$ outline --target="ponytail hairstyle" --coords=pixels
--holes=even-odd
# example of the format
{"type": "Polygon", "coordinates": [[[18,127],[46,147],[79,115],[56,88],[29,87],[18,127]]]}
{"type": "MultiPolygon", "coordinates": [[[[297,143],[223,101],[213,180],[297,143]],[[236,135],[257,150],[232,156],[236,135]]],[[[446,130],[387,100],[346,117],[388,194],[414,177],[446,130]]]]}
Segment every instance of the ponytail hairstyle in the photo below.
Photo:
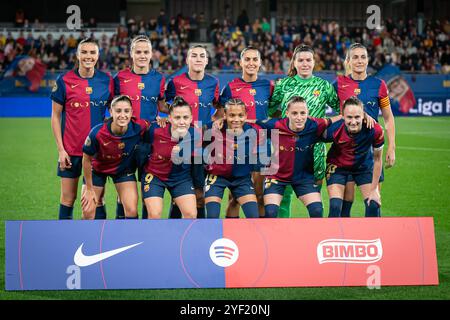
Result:
{"type": "Polygon", "coordinates": [[[172,103],[169,106],[169,114],[172,114],[174,109],[180,107],[188,107],[191,113],[192,113],[192,109],[188,102],[183,98],[180,96],[175,96],[172,103]]]}
{"type": "MultiPolygon", "coordinates": [[[[78,60],[79,53],[81,49],[81,45],[88,43],[94,44],[97,48],[97,52],[99,56],[99,46],[97,42],[93,38],[89,37],[87,38],[85,38],[78,43],[76,52],[76,56],[77,58],[75,63],[75,67],[78,68],[79,66],[79,58],[78,60]]],[[[98,64],[98,61],[97,62],[98,64]]]]}
{"type": "Polygon", "coordinates": [[[291,105],[297,103],[305,103],[305,104],[307,103],[305,99],[303,97],[299,96],[294,96],[292,97],[288,100],[286,110],[288,110],[291,105]]]}
{"type": "Polygon", "coordinates": [[[364,106],[362,101],[355,96],[353,96],[349,98],[343,103],[342,110],[342,114],[343,114],[347,106],[352,105],[354,105],[359,106],[364,112],[364,106]]]}

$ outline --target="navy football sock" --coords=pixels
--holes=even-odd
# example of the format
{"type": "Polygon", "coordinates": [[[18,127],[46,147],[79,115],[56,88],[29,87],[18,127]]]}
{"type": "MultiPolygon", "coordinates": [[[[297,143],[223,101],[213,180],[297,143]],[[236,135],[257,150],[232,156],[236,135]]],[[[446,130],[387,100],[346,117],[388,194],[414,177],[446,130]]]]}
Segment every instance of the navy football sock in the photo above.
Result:
{"type": "Polygon", "coordinates": [[[182,214],[179,208],[176,204],[172,202],[171,205],[171,207],[169,213],[169,219],[180,219],[182,218],[182,214]]]}
{"type": "Polygon", "coordinates": [[[125,217],[125,219],[138,219],[138,218],[137,214],[135,217],[125,217]]]}
{"type": "Polygon", "coordinates": [[[265,218],[274,218],[278,217],[279,206],[274,204],[267,204],[269,205],[265,205],[265,218]]]}
{"type": "Polygon", "coordinates": [[[380,217],[381,213],[380,212],[380,208],[379,204],[375,201],[371,200],[369,205],[367,199],[364,200],[365,208],[365,217],[380,217]]]}
{"type": "Polygon", "coordinates": [[[95,217],[96,221],[98,219],[106,219],[106,209],[104,205],[102,206],[100,206],[96,207],[95,213],[95,217]]]}
{"type": "Polygon", "coordinates": [[[312,202],[314,203],[310,203],[307,207],[309,215],[312,218],[321,218],[323,215],[323,207],[321,202],[312,202]]]}
{"type": "Polygon", "coordinates": [[[329,216],[327,217],[340,217],[341,215],[342,206],[343,200],[339,198],[331,198],[330,201],[329,216]]]}
{"type": "Polygon", "coordinates": [[[219,218],[220,214],[220,209],[221,203],[217,202],[208,202],[210,203],[206,203],[206,206],[207,218],[219,218]]]}
{"type": "Polygon", "coordinates": [[[73,219],[73,207],[69,207],[62,204],[60,204],[59,209],[59,218],[60,220],[73,219]]]}
{"type": "Polygon", "coordinates": [[[246,217],[247,218],[259,218],[259,216],[258,205],[256,201],[249,201],[241,206],[246,217]]]}
{"type": "Polygon", "coordinates": [[[117,202],[116,213],[116,219],[125,219],[125,214],[123,204],[119,202],[117,202]]]}
{"type": "Polygon", "coordinates": [[[205,217],[205,208],[203,207],[199,208],[197,208],[197,218],[200,219],[204,219],[205,217]]]}
{"type": "Polygon", "coordinates": [[[349,201],[343,200],[341,215],[341,217],[350,217],[350,214],[353,202],[351,201],[349,201]]]}

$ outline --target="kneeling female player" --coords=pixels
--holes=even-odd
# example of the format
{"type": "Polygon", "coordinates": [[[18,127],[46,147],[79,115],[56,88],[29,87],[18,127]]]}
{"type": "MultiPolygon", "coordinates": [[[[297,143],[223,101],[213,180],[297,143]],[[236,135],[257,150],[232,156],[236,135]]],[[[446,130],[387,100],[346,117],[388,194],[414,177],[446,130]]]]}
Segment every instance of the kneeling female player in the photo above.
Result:
{"type": "Polygon", "coordinates": [[[194,129],[191,125],[192,119],[192,111],[190,106],[182,97],[175,97],[173,102],[169,108],[169,125],[161,126],[153,122],[143,141],[150,144],[150,155],[144,167],[144,172],[141,178],[142,193],[149,218],[161,218],[163,207],[163,201],[165,189],[169,191],[175,203],[179,208],[184,218],[196,218],[197,213],[196,204],[196,198],[191,175],[191,165],[190,161],[194,146],[194,129]]]}
{"type": "MultiPolygon", "coordinates": [[[[233,196],[241,206],[246,217],[249,218],[258,218],[259,216],[256,196],[253,183],[251,177],[253,166],[252,162],[256,163],[257,151],[257,130],[249,124],[245,123],[247,118],[246,105],[239,99],[230,99],[224,104],[225,114],[222,124],[218,125],[220,132],[213,132],[214,141],[206,147],[211,153],[206,165],[207,176],[205,180],[205,188],[204,186],[207,218],[219,218],[220,214],[220,207],[225,188],[229,189],[233,196]]],[[[209,128],[213,127],[210,123],[209,128]]],[[[218,130],[214,127],[213,131],[218,130]]]]}
{"type": "Polygon", "coordinates": [[[82,163],[86,188],[81,198],[83,219],[94,219],[96,206],[100,200],[108,177],[112,178],[117,190],[119,196],[123,202],[126,218],[132,219],[137,218],[137,207],[138,195],[135,174],[136,166],[134,158],[134,154],[136,147],[141,140],[146,130],[148,130],[150,123],[145,120],[137,120],[131,116],[133,115],[131,101],[127,96],[121,95],[114,98],[110,107],[111,118],[93,128],[86,139],[83,148],[83,156],[82,163]]]}
{"type": "Polygon", "coordinates": [[[373,128],[368,128],[362,124],[364,116],[363,103],[355,97],[351,97],[344,102],[342,109],[343,115],[343,119],[335,123],[328,128],[324,134],[326,141],[333,142],[327,156],[327,171],[326,175],[327,183],[327,188],[330,200],[330,208],[329,217],[340,217],[341,215],[345,186],[350,175],[352,175],[362,194],[366,208],[365,213],[365,217],[375,217],[380,216],[381,197],[379,192],[378,185],[382,167],[382,157],[384,141],[384,136],[382,127],[376,122],[373,128]]]}
{"type": "Polygon", "coordinates": [[[341,115],[329,119],[308,117],[309,113],[306,100],[299,96],[294,96],[287,102],[286,118],[261,121],[256,121],[257,124],[263,128],[269,130],[275,149],[275,155],[272,157],[278,157],[278,164],[272,169],[277,169],[275,173],[266,176],[264,188],[265,218],[273,218],[278,216],[279,208],[286,186],[291,185],[299,200],[305,205],[308,210],[310,217],[322,217],[323,213],[323,209],[320,192],[320,186],[315,184],[314,171],[314,145],[319,141],[326,128],[333,122],[341,119],[341,115]],[[275,142],[273,130],[278,130],[278,146],[275,142]]]}

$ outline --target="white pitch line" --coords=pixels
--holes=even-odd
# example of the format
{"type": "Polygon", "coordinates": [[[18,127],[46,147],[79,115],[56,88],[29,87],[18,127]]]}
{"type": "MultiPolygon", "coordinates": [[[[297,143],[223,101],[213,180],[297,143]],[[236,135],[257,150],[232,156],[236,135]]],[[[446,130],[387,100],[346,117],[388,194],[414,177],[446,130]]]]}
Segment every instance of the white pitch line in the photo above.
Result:
{"type": "Polygon", "coordinates": [[[400,149],[411,150],[424,151],[428,151],[445,152],[450,152],[450,149],[431,148],[416,147],[398,146],[395,148],[400,149]]]}

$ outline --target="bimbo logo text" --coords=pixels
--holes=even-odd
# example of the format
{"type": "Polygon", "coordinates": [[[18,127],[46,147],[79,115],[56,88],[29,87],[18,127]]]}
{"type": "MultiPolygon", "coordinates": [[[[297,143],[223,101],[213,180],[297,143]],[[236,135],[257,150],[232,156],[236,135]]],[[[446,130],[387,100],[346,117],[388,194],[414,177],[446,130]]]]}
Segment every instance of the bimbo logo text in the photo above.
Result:
{"type": "Polygon", "coordinates": [[[383,253],[381,239],[369,240],[334,239],[328,239],[320,242],[317,247],[317,257],[320,264],[327,263],[374,263],[378,261],[382,258],[383,253]]]}

